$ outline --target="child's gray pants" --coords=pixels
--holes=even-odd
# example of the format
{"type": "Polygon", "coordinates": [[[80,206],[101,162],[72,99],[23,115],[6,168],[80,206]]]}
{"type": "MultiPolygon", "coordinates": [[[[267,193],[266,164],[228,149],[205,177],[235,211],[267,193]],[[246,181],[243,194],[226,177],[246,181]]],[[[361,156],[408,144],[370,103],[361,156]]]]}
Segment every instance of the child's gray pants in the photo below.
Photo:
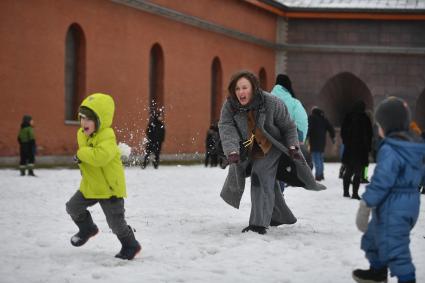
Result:
{"type": "Polygon", "coordinates": [[[128,236],[130,231],[125,219],[124,198],[96,199],[86,199],[79,190],[77,191],[66,204],[66,210],[73,220],[77,222],[84,220],[88,212],[86,208],[92,206],[99,203],[106,217],[107,222],[111,230],[116,234],[118,238],[122,238],[128,236]]]}

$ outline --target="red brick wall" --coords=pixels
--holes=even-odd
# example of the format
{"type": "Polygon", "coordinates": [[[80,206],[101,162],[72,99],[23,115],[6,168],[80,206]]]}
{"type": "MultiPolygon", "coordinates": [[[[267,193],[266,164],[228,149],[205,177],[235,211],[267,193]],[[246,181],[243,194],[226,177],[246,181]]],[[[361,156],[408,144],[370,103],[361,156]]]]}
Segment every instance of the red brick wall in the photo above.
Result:
{"type": "MultiPolygon", "coordinates": [[[[9,156],[18,154],[16,137],[23,114],[32,114],[36,125],[35,131],[40,154],[45,155],[73,154],[76,149],[76,132],[78,126],[64,124],[64,76],[65,36],[71,23],[78,23],[84,32],[86,43],[86,93],[103,92],[111,94],[115,98],[116,108],[114,124],[119,141],[125,142],[134,147],[140,143],[147,122],[149,86],[149,56],[151,47],[157,42],[164,52],[164,99],[166,111],[165,121],[167,129],[164,153],[186,153],[203,152],[205,135],[210,121],[211,65],[215,55],[220,59],[223,72],[223,96],[231,75],[239,69],[249,69],[257,73],[261,67],[265,68],[269,81],[273,81],[275,54],[272,50],[180,23],[106,0],[48,0],[26,1],[5,0],[0,2],[0,111],[2,118],[0,124],[0,156],[9,156]]],[[[241,1],[206,1],[173,1],[157,0],[156,3],[244,32],[273,41],[276,17],[241,1]]]]}

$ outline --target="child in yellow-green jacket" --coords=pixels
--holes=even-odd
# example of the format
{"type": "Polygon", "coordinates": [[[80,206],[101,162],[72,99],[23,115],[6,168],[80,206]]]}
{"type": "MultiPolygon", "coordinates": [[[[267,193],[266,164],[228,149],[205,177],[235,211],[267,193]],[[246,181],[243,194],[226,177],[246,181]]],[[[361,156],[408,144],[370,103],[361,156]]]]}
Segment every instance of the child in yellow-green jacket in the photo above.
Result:
{"type": "Polygon", "coordinates": [[[77,134],[78,150],[74,159],[80,167],[82,177],[79,189],[66,204],[66,210],[78,227],[80,231],[71,238],[71,244],[75,246],[81,246],[98,233],[98,229],[86,207],[92,206],[99,203],[106,217],[107,223],[122,245],[121,251],[114,257],[131,260],[140,252],[141,246],[135,238],[133,231],[126,223],[124,213],[124,199],[126,192],[124,169],[122,164],[120,151],[117,145],[114,131],[111,127],[115,108],[112,96],[100,93],[95,93],[85,98],[79,109],[80,127],[77,134]]]}

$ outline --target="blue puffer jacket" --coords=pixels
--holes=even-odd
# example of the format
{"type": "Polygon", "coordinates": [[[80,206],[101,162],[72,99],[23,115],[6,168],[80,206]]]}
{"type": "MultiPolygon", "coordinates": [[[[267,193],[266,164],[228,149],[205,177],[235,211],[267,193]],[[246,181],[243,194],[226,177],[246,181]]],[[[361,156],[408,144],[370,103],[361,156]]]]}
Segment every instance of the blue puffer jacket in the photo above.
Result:
{"type": "Polygon", "coordinates": [[[299,139],[300,142],[304,142],[306,138],[308,130],[308,116],[303,106],[299,100],[293,97],[287,89],[280,85],[275,85],[271,92],[272,94],[276,96],[285,103],[291,118],[295,123],[299,132],[301,132],[301,135],[299,139]]]}
{"type": "Polygon", "coordinates": [[[378,154],[376,167],[370,183],[362,197],[368,207],[372,207],[372,219],[362,240],[362,247],[370,261],[374,261],[373,251],[379,250],[379,260],[388,264],[393,275],[404,275],[415,271],[410,259],[409,244],[409,235],[419,216],[420,196],[418,188],[425,173],[425,144],[422,139],[414,141],[388,137],[382,141],[378,154]]]}

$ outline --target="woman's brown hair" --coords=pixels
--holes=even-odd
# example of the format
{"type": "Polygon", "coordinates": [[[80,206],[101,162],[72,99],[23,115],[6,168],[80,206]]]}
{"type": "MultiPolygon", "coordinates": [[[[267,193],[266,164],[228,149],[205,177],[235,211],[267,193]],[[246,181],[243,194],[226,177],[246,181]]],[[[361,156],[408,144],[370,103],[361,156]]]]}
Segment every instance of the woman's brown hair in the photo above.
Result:
{"type": "Polygon", "coordinates": [[[236,85],[239,79],[244,78],[246,78],[251,84],[253,91],[253,95],[254,95],[260,91],[260,86],[259,81],[256,76],[252,73],[248,71],[239,71],[232,76],[230,81],[228,87],[229,96],[233,96],[237,95],[235,93],[236,85]]]}

